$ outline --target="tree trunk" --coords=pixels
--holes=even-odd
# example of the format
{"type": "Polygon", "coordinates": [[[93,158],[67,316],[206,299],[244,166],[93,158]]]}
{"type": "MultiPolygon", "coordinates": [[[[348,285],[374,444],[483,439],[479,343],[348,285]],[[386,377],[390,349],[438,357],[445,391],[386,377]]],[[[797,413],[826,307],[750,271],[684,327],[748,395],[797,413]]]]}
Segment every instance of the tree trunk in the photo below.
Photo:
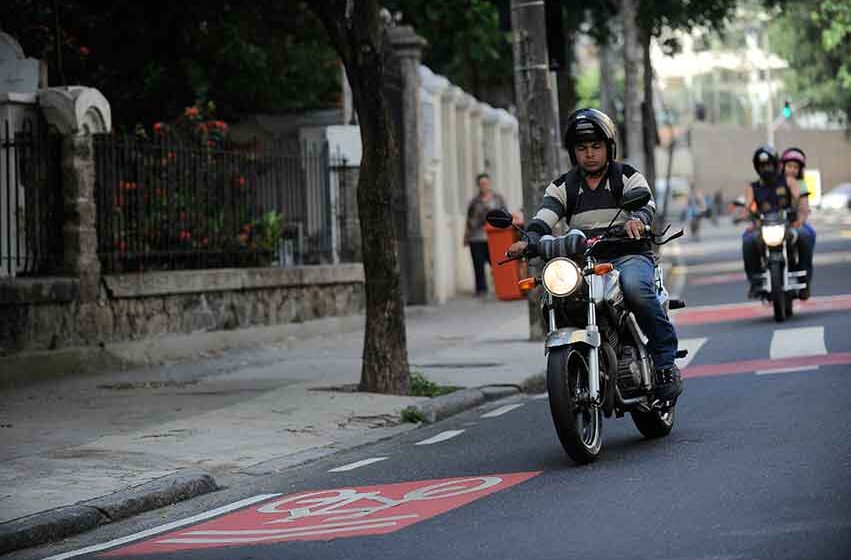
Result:
{"type": "Polygon", "coordinates": [[[399,154],[384,92],[386,32],[379,18],[378,0],[317,0],[311,7],[321,20],[345,66],[360,127],[363,152],[357,189],[358,208],[362,240],[366,298],[366,321],[360,390],[383,393],[406,394],[410,388],[404,310],[401,294],[397,234],[393,222],[392,193],[398,186],[399,154]]]}
{"type": "Polygon", "coordinates": [[[625,73],[624,100],[624,118],[626,131],[624,144],[625,154],[625,160],[642,172],[645,167],[643,159],[642,118],[641,53],[636,22],[637,16],[638,0],[621,0],[621,13],[624,42],[624,69],[625,73]]]}
{"type": "Polygon", "coordinates": [[[646,178],[655,196],[655,180],[656,176],[655,149],[658,142],[658,136],[653,95],[653,71],[650,53],[651,36],[649,31],[641,30],[641,41],[643,65],[643,88],[642,119],[644,166],[641,171],[646,178]]]}
{"type": "Polygon", "coordinates": [[[563,63],[557,70],[558,86],[559,110],[560,132],[562,136],[565,132],[567,119],[576,108],[577,102],[576,82],[574,74],[575,56],[575,52],[573,45],[575,38],[574,34],[569,30],[565,32],[565,49],[563,63]]]}
{"type": "Polygon", "coordinates": [[[600,76],[599,80],[600,94],[600,102],[602,111],[608,115],[616,122],[620,120],[615,102],[615,75],[616,71],[615,56],[615,48],[613,44],[614,38],[610,36],[605,43],[600,46],[600,76]]]}

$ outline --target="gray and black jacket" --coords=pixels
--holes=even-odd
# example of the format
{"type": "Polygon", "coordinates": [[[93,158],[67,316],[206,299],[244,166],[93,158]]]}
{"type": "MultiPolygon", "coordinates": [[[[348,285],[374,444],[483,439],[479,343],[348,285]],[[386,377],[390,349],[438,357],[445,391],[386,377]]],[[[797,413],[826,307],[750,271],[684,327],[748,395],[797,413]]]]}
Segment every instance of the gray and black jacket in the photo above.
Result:
{"type": "MultiPolygon", "coordinates": [[[[570,229],[579,229],[589,238],[602,234],[618,211],[620,201],[624,193],[634,189],[650,189],[645,177],[631,166],[617,162],[611,162],[603,179],[595,189],[588,188],[585,182],[584,173],[577,167],[553,181],[547,188],[541,205],[527,227],[527,231],[532,238],[550,234],[559,220],[564,219],[570,229]]],[[[655,215],[656,207],[651,193],[651,200],[643,207],[631,213],[622,212],[613,225],[622,225],[632,218],[640,219],[646,226],[651,224],[655,215]]],[[[613,248],[605,253],[605,258],[614,258],[625,254],[650,253],[650,243],[644,241],[613,248]]]]}

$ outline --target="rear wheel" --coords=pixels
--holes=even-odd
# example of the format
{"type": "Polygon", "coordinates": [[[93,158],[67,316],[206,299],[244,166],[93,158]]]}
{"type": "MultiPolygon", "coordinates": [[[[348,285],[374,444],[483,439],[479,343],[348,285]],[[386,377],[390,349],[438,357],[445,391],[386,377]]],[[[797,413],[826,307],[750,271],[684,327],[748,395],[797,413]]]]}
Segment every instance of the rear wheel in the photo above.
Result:
{"type": "Polygon", "coordinates": [[[772,262],[770,265],[771,289],[772,287],[771,297],[773,305],[774,318],[776,322],[781,322],[785,321],[786,315],[786,294],[783,288],[783,265],[779,262],[772,262]]]}
{"type": "Polygon", "coordinates": [[[671,431],[673,427],[675,416],[675,405],[660,411],[652,410],[648,412],[638,411],[633,411],[630,413],[636,427],[642,435],[649,439],[661,438],[667,436],[671,431]]]}
{"type": "Polygon", "coordinates": [[[577,463],[586,464],[596,460],[602,447],[602,411],[600,407],[591,405],[588,390],[588,366],[584,355],[575,348],[555,348],[549,353],[547,371],[547,383],[551,413],[558,437],[567,454],[577,463]]]}

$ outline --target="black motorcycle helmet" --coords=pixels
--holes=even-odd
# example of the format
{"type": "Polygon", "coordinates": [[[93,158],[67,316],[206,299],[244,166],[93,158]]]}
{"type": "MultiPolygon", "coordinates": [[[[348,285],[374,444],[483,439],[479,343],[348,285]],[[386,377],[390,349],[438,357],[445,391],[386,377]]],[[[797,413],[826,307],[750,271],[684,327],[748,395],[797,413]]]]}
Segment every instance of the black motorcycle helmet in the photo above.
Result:
{"type": "Polygon", "coordinates": [[[582,108],[571,114],[568,119],[564,136],[564,146],[567,150],[572,164],[577,164],[574,148],[577,143],[585,141],[604,141],[607,146],[608,161],[613,162],[616,157],[617,128],[611,118],[601,111],[591,108],[582,108]]]}
{"type": "Polygon", "coordinates": [[[778,175],[778,167],[779,159],[777,151],[772,145],[762,145],[754,152],[752,160],[754,169],[764,181],[769,181],[778,175]],[[761,171],[761,165],[767,162],[772,163],[772,172],[761,171]]]}

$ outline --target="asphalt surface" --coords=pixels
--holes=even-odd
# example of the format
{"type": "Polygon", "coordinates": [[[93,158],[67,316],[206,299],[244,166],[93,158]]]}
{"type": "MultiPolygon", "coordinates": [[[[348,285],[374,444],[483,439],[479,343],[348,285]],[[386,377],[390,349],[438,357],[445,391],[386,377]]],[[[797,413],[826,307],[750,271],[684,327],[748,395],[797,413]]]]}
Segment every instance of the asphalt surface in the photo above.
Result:
{"type": "MultiPolygon", "coordinates": [[[[110,525],[53,546],[9,555],[13,559],[121,557],[166,559],[501,558],[814,559],[851,559],[851,411],[851,358],[849,306],[805,310],[781,325],[766,315],[720,316],[677,327],[681,341],[702,342],[685,371],[705,373],[687,378],[672,435],[660,440],[643,440],[629,418],[605,421],[603,458],[590,466],[576,467],[563,452],[555,436],[546,400],[525,396],[494,403],[384,441],[281,472],[250,477],[226,490],[110,525]],[[54,556],[108,542],[265,493],[281,494],[222,517],[202,521],[127,542],[120,546],[77,556],[54,556]],[[268,505],[295,494],[344,488],[357,489],[360,495],[326,493],[268,505]],[[733,373],[736,364],[753,360],[766,361],[760,372],[733,373]],[[421,482],[398,490],[385,484],[465,478],[443,487],[421,482]],[[466,491],[495,483],[488,495],[466,491]],[[498,476],[524,473],[518,480],[498,476]],[[458,504],[451,501],[467,497],[475,500],[458,504]]],[[[697,273],[689,274],[684,295],[691,305],[710,306],[744,303],[744,282],[712,270],[739,259],[738,247],[707,231],[701,244],[684,241],[684,260],[697,273]]],[[[851,294],[851,263],[837,258],[835,263],[817,268],[812,301],[851,294]]],[[[827,226],[834,238],[816,247],[819,254],[851,252],[851,225],[827,226]]]]}

